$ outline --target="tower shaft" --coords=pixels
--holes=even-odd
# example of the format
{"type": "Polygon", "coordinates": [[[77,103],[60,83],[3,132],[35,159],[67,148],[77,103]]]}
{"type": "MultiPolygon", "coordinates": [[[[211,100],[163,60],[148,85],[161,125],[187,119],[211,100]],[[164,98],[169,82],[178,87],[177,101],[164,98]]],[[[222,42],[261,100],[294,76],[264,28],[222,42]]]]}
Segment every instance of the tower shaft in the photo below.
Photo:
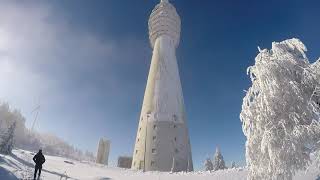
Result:
{"type": "Polygon", "coordinates": [[[152,13],[149,22],[149,31],[151,44],[153,48],[153,54],[146,88],[141,112],[133,157],[132,169],[141,169],[147,171],[189,171],[193,170],[190,141],[187,126],[184,107],[184,103],[176,55],[176,50],[180,36],[180,20],[173,6],[166,1],[162,1],[155,9],[152,13]],[[167,13],[169,16],[163,16],[163,13],[167,13]]]}

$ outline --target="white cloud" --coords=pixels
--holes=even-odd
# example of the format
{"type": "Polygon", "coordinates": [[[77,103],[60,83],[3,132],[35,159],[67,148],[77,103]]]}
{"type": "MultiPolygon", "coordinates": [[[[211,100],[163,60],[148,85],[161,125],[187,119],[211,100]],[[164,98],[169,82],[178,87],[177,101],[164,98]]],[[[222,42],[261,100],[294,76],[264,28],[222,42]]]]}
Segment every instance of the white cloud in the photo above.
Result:
{"type": "MultiPolygon", "coordinates": [[[[127,135],[119,132],[116,127],[123,128],[123,119],[127,119],[129,124],[134,123],[131,119],[134,101],[138,97],[132,93],[138,89],[142,97],[147,70],[147,64],[150,60],[151,50],[148,43],[134,38],[127,38],[120,41],[108,40],[107,33],[102,37],[92,33],[78,29],[68,23],[67,19],[48,4],[41,1],[0,1],[0,99],[8,102],[13,106],[21,110],[23,115],[26,116],[27,127],[31,126],[34,116],[31,112],[40,102],[41,108],[36,129],[42,131],[48,131],[57,135],[81,148],[95,149],[96,140],[103,136],[116,139],[119,144],[114,143],[114,147],[122,147],[121,142],[128,141],[127,135]],[[95,129],[96,133],[83,134],[88,129],[95,129]],[[143,81],[135,82],[136,76],[143,77],[143,81]]],[[[121,151],[129,151],[132,146],[128,145],[127,150],[121,151]]],[[[141,107],[136,106],[136,112],[141,107]]]]}
{"type": "Polygon", "coordinates": [[[17,107],[28,117],[32,109],[38,101],[48,109],[60,108],[58,106],[80,104],[74,101],[88,101],[89,97],[100,91],[94,87],[81,87],[81,82],[75,82],[87,78],[87,82],[93,79],[95,75],[89,74],[98,71],[106,71],[104,79],[109,84],[111,89],[117,91],[116,83],[117,79],[116,75],[112,72],[114,63],[121,57],[125,62],[130,55],[123,55],[127,52],[133,53],[133,48],[139,48],[136,41],[125,42],[125,47],[112,41],[101,40],[93,34],[76,29],[67,23],[68,22],[50,7],[50,5],[40,1],[35,2],[7,1],[0,3],[0,98],[5,100],[17,107]],[[80,87],[75,91],[70,92],[69,87],[75,84],[80,87]],[[102,64],[105,69],[101,69],[100,64],[102,64]]]}

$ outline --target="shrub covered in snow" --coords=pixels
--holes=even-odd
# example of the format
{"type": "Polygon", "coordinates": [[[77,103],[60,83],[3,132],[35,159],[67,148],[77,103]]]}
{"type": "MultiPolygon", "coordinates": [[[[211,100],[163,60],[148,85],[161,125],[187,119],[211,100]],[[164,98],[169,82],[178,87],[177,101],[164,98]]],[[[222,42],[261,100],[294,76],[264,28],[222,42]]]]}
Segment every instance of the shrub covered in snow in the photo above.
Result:
{"type": "Polygon", "coordinates": [[[309,162],[311,152],[320,138],[319,114],[320,86],[320,64],[318,60],[315,64],[310,64],[305,54],[306,48],[300,40],[296,39],[292,39],[277,43],[272,43],[272,50],[261,50],[255,60],[255,65],[248,68],[248,72],[251,78],[252,84],[243,100],[242,110],[240,117],[243,124],[243,131],[247,139],[246,144],[246,160],[250,171],[248,179],[256,180],[257,179],[271,179],[284,180],[291,179],[297,170],[305,168],[309,162]]]}

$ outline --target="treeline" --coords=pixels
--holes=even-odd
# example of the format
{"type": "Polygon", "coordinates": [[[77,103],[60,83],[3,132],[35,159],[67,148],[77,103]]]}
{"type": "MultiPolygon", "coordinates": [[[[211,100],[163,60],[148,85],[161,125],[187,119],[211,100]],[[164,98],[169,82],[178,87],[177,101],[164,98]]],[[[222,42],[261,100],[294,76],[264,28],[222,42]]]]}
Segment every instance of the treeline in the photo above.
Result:
{"type": "MultiPolygon", "coordinates": [[[[213,159],[207,158],[204,163],[204,169],[207,171],[216,171],[225,169],[229,169],[228,168],[225,163],[223,156],[219,148],[216,148],[216,151],[214,155],[213,159]]],[[[236,166],[235,162],[231,162],[231,164],[230,168],[236,168],[236,166]]]]}
{"type": "Polygon", "coordinates": [[[41,149],[48,155],[60,156],[70,158],[75,160],[94,161],[95,157],[92,153],[88,151],[84,152],[74,147],[66,142],[60,138],[52,134],[40,133],[33,131],[25,127],[25,118],[18,110],[10,108],[9,104],[7,103],[0,102],[0,153],[5,154],[10,154],[13,148],[23,149],[35,152],[41,149]]]}

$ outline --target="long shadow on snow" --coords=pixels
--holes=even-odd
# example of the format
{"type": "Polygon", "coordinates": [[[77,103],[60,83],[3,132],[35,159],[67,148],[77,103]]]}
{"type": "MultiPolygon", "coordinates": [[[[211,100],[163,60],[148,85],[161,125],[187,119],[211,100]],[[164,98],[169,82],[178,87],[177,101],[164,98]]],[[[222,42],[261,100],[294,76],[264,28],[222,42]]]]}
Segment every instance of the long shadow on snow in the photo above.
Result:
{"type": "Polygon", "coordinates": [[[2,167],[0,167],[0,179],[11,180],[18,180],[18,179],[14,174],[7,170],[2,167]]]}
{"type": "Polygon", "coordinates": [[[9,155],[14,159],[21,163],[22,164],[23,164],[31,168],[34,168],[34,164],[26,161],[18,157],[14,154],[9,155]]]}
{"type": "MultiPolygon", "coordinates": [[[[18,157],[14,154],[11,154],[12,157],[19,162],[31,168],[34,168],[35,167],[33,163],[28,162],[18,157]]],[[[69,179],[69,178],[71,179],[75,179],[68,176],[67,177],[63,174],[57,172],[51,171],[44,169],[42,169],[42,172],[46,172],[54,175],[58,175],[57,176],[69,179]]]]}
{"type": "Polygon", "coordinates": [[[21,170],[21,169],[16,163],[9,159],[3,159],[5,158],[0,156],[0,164],[3,163],[1,164],[5,164],[13,168],[21,170]]]}

